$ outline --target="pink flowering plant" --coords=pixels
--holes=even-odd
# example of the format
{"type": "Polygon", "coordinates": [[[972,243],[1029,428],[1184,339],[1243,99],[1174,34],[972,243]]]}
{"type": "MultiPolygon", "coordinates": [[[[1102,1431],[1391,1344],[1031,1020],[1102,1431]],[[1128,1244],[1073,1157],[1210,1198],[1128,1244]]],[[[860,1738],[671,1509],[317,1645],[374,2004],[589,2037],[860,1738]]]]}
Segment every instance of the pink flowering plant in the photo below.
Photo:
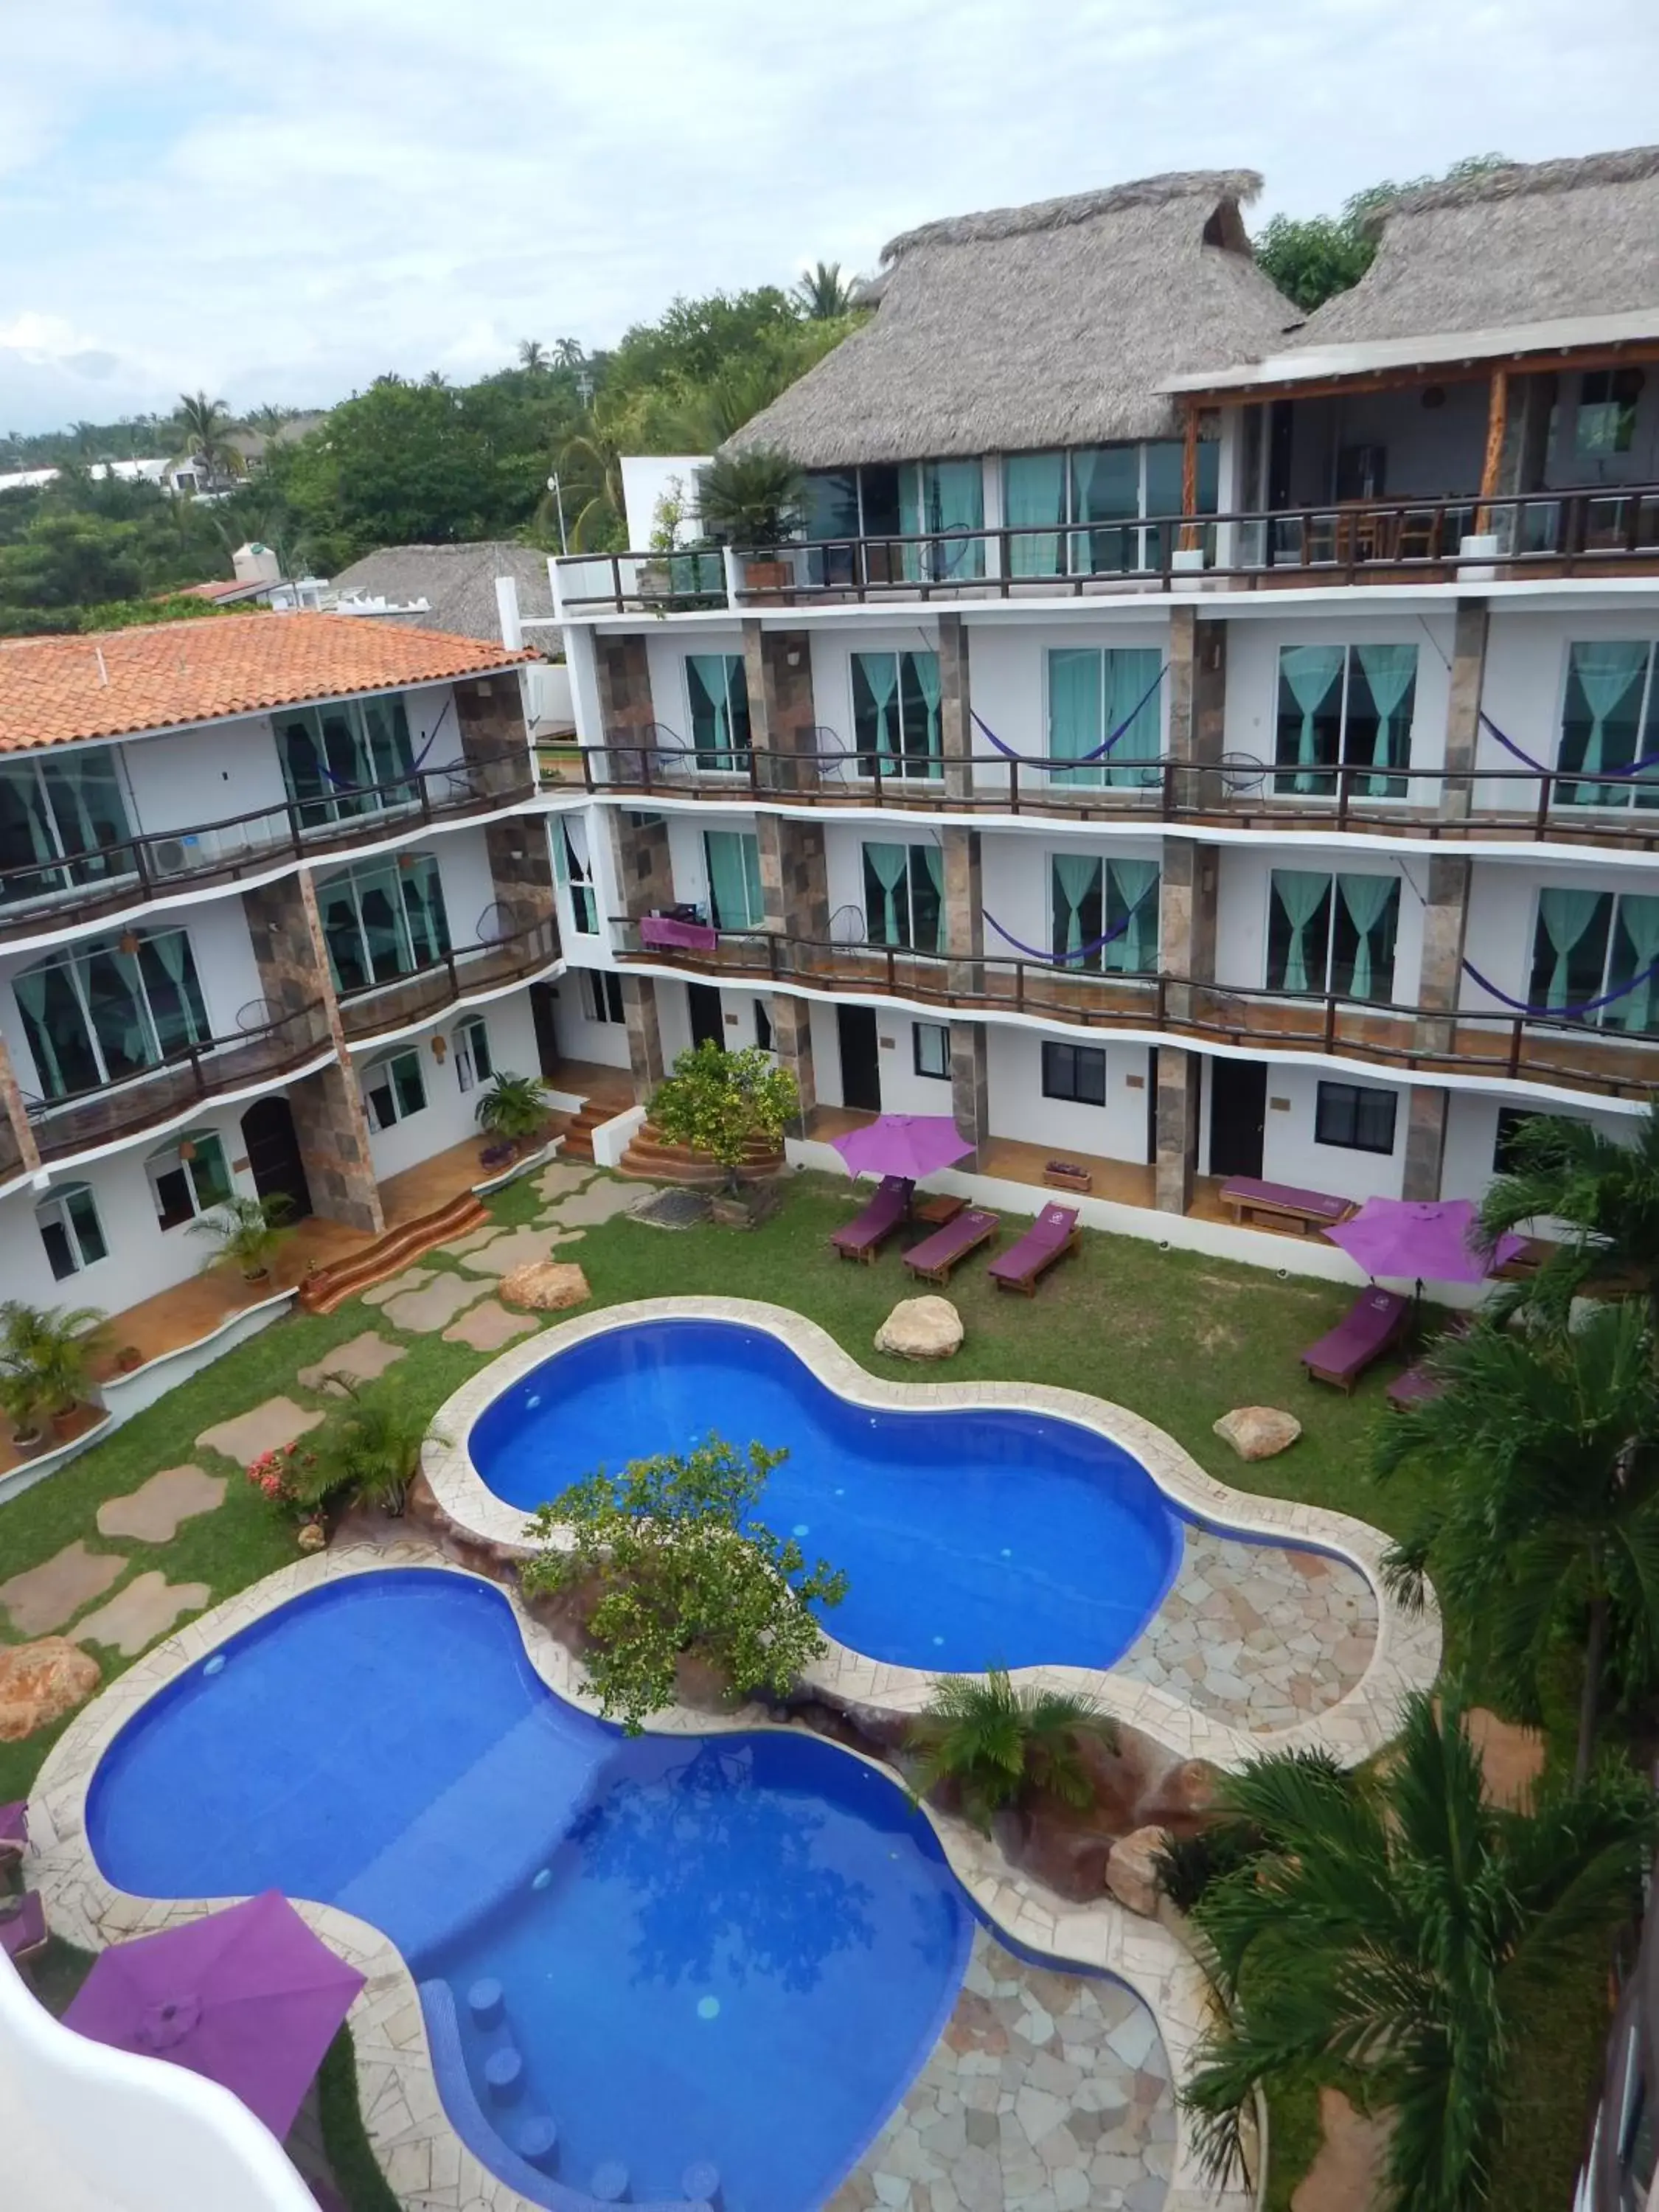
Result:
{"type": "Polygon", "coordinates": [[[293,1442],[262,1453],[248,1464],[246,1472],[247,1481],[281,1510],[297,1520],[307,1517],[313,1508],[313,1491],[308,1478],[315,1465],[315,1454],[300,1452],[297,1443],[293,1442]]]}

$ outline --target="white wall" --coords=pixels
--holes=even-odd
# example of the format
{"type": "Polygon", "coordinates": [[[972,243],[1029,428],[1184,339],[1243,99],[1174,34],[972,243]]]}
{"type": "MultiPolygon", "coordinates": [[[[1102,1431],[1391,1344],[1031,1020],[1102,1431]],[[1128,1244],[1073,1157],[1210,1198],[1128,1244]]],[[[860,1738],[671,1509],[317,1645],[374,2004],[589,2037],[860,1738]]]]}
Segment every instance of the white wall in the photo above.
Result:
{"type": "Polygon", "coordinates": [[[887,1112],[949,1117],[951,1110],[951,1091],[949,1080],[920,1075],[915,1073],[914,1036],[915,1018],[877,1008],[878,1060],[883,1110],[887,1112]]]}
{"type": "Polygon", "coordinates": [[[642,550],[649,547],[656,525],[657,502],[665,493],[679,500],[684,514],[678,542],[686,542],[697,532],[697,472],[708,465],[709,455],[624,457],[620,462],[629,549],[642,550]]]}
{"type": "Polygon", "coordinates": [[[233,2093],[182,2066],[111,2049],[62,2027],[34,1998],[9,1961],[0,1957],[0,2172],[7,2212],[315,2212],[314,2201],[272,2136],[233,2093]]]}
{"type": "Polygon", "coordinates": [[[843,1103],[836,1012],[834,1005],[819,1000],[810,1001],[810,1030],[812,1045],[815,1088],[818,1103],[836,1108],[843,1103]]]}
{"type": "MultiPolygon", "coordinates": [[[[1268,1067],[1263,1164],[1264,1177],[1359,1200],[1373,1196],[1399,1197],[1402,1185],[1409,1091],[1402,1085],[1364,1081],[1363,1086],[1392,1091],[1397,1098],[1394,1152],[1385,1155],[1319,1144],[1315,1141],[1316,1095],[1322,1072],[1316,1066],[1274,1062],[1268,1067]]],[[[1323,1079],[1356,1080],[1346,1075],[1323,1079]]]]}
{"type": "Polygon", "coordinates": [[[1353,853],[1310,840],[1288,848],[1224,846],[1218,849],[1216,980],[1223,988],[1260,989],[1266,981],[1270,881],[1274,867],[1354,875],[1377,874],[1401,878],[1393,995],[1399,1004],[1414,1004],[1420,976],[1423,908],[1420,892],[1426,889],[1426,856],[1410,855],[1399,863],[1370,852],[1353,853]]]}
{"type": "Polygon", "coordinates": [[[377,1178],[383,1180],[430,1158],[478,1133],[474,1115],[479,1086],[464,1093],[460,1089],[453,1040],[457,1028],[468,1018],[482,1018],[487,1024],[493,1066],[498,1071],[532,1074],[538,1069],[538,1060],[527,990],[522,989],[473,1008],[456,1010],[435,1024],[386,1050],[367,1049],[352,1056],[356,1078],[383,1059],[411,1051],[418,1056],[427,1098],[425,1109],[385,1130],[370,1133],[371,1157],[377,1178]],[[441,1036],[449,1046],[442,1063],[433,1054],[432,1040],[441,1036]]]}
{"type": "Polygon", "coordinates": [[[216,726],[163,735],[125,745],[124,751],[137,828],[153,832],[186,829],[263,809],[283,809],[286,795],[270,717],[259,715],[216,726]]]}
{"type": "Polygon", "coordinates": [[[989,1120],[993,1134],[1140,1164],[1147,1161],[1149,1054],[1146,1047],[1058,1029],[1051,1033],[1055,1039],[1106,1049],[1106,1103],[1100,1107],[1044,1097],[1042,1087],[1042,1032],[987,1024],[989,1120]]]}

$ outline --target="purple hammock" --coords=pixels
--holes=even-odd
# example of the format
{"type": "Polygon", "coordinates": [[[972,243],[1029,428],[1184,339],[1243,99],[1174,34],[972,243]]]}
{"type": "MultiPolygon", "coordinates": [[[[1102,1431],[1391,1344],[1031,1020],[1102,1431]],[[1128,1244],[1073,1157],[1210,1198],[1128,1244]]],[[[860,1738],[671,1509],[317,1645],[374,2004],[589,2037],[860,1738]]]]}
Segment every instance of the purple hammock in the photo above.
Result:
{"type": "Polygon", "coordinates": [[[1162,684],[1168,665],[1163,664],[1151,684],[1127,715],[1109,734],[1103,744],[1081,756],[1062,760],[1024,756],[1002,741],[977,713],[970,708],[972,720],[994,746],[1006,757],[1023,764],[1039,768],[1052,773],[1073,769],[1109,756],[1162,684]]]}

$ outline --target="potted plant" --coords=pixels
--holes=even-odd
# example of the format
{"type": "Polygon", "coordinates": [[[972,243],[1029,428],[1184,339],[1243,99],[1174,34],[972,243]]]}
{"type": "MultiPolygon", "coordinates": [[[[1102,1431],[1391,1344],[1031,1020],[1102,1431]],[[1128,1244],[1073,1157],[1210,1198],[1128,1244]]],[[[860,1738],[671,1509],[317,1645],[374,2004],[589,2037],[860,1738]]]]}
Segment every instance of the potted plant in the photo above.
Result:
{"type": "Polygon", "coordinates": [[[0,1304],[0,1401],[15,1425],[17,1442],[26,1447],[40,1440],[40,1416],[49,1415],[54,1434],[63,1441],[72,1432],[75,1413],[90,1389],[90,1360],[98,1345],[103,1316],[99,1309],[43,1309],[15,1300],[0,1304]]]}
{"type": "Polygon", "coordinates": [[[805,483],[799,469],[787,456],[776,449],[759,448],[716,455],[700,475],[698,505],[703,526],[716,540],[749,556],[744,563],[745,584],[752,590],[782,591],[793,583],[793,565],[776,551],[800,530],[805,521],[805,483]]]}
{"type": "Polygon", "coordinates": [[[489,1166],[514,1158],[521,1151],[527,1151],[540,1136],[548,1114],[546,1087],[539,1079],[504,1071],[496,1074],[477,1099],[474,1116],[479,1127],[495,1142],[484,1148],[481,1163],[489,1166]]]}
{"type": "Polygon", "coordinates": [[[292,1200],[283,1193],[258,1197],[234,1193],[191,1225],[193,1231],[213,1238],[219,1247],[206,1263],[209,1267],[219,1265],[235,1266],[250,1285],[268,1278],[270,1261],[284,1235],[283,1220],[292,1207],[292,1200]]]}
{"type": "Polygon", "coordinates": [[[748,1225],[763,1210],[752,1195],[744,1199],[740,1171],[746,1160],[778,1152],[786,1124],[799,1112],[799,1091],[793,1077],[757,1046],[730,1052],[711,1039],[678,1056],[672,1072],[654,1093],[648,1110],[651,1125],[669,1139],[713,1157],[726,1171],[726,1199],[715,1211],[726,1225],[748,1225]]]}
{"type": "Polygon", "coordinates": [[[129,1344],[121,1347],[116,1354],[116,1367],[120,1373],[127,1374],[136,1371],[143,1363],[143,1353],[138,1346],[129,1344]]]}

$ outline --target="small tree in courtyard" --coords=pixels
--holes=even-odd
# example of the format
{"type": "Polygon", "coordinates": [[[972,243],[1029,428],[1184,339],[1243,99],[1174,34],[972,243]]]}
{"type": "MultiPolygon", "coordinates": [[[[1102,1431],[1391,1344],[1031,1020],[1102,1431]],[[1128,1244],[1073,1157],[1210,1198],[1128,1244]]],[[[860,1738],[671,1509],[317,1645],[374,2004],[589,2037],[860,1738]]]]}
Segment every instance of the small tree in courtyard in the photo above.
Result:
{"type": "Polygon", "coordinates": [[[738,1190],[742,1164],[751,1149],[776,1152],[787,1121],[799,1111],[799,1092],[793,1076],[774,1065],[767,1054],[755,1046],[731,1053],[710,1039],[682,1054],[652,1100],[648,1115],[654,1127],[670,1139],[709,1155],[727,1170],[729,1189],[738,1190]]]}
{"type": "Polygon", "coordinates": [[[768,1475],[787,1454],[753,1443],[744,1455],[713,1433],[688,1454],[635,1461],[616,1477],[596,1472],[539,1509],[526,1530],[543,1547],[520,1572],[527,1593],[562,1591],[594,1583],[602,1593],[586,1622],[587,1684],[607,1717],[638,1734],[647,1716],[676,1701],[680,1658],[694,1653],[720,1671],[740,1696],[764,1688],[781,1697],[825,1645],[809,1606],[840,1603],[847,1579],[821,1559],[810,1567],[798,1543],[778,1538],[753,1517],[768,1475]]]}

